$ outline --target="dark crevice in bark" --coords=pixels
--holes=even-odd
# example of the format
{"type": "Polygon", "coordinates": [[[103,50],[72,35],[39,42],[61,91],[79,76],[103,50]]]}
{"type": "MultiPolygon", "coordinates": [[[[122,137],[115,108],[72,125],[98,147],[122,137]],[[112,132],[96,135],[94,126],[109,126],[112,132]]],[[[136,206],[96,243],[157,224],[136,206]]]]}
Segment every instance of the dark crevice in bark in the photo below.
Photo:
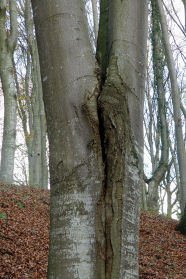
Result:
{"type": "MultiPolygon", "coordinates": [[[[105,148],[104,139],[105,135],[104,126],[104,121],[102,117],[101,107],[99,107],[99,97],[98,100],[98,107],[97,105],[98,111],[99,127],[99,131],[101,143],[102,153],[102,157],[104,165],[104,171],[106,176],[107,169],[106,162],[106,156],[105,152],[106,152],[105,148]]],[[[99,72],[99,78],[98,80],[99,84],[100,92],[99,96],[101,96],[102,91],[105,84],[106,78],[106,72],[101,69],[101,67],[100,65],[99,72]]],[[[97,62],[99,66],[100,64],[99,55],[97,52],[97,62]]]]}
{"type": "MultiPolygon", "coordinates": [[[[99,132],[101,148],[101,153],[103,165],[103,175],[102,188],[100,194],[100,198],[96,208],[96,242],[97,258],[98,274],[98,278],[101,279],[105,279],[106,277],[107,248],[106,239],[106,227],[105,212],[106,208],[105,204],[106,184],[107,165],[106,160],[105,146],[104,142],[105,132],[101,109],[98,106],[98,110],[99,128],[99,132]]],[[[100,81],[100,90],[102,90],[102,78],[100,81]]]]}
{"type": "MultiPolygon", "coordinates": [[[[119,251],[121,251],[121,227],[123,200],[122,202],[123,182],[125,178],[125,164],[122,164],[125,160],[125,129],[128,122],[128,109],[125,97],[125,89],[122,84],[122,80],[118,74],[117,59],[113,54],[109,73],[112,77],[114,72],[115,80],[109,81],[110,79],[102,70],[100,74],[99,86],[101,91],[98,100],[99,133],[101,142],[102,154],[102,158],[104,166],[104,179],[101,192],[97,218],[100,220],[96,224],[103,222],[102,227],[105,231],[102,231],[102,237],[104,234],[104,243],[99,239],[97,243],[98,250],[98,260],[104,248],[104,274],[99,278],[109,279],[113,278],[116,279],[120,277],[118,273],[121,257],[119,251]],[[123,133],[117,132],[121,130],[121,126],[123,130],[123,133]],[[118,163],[121,163],[121,167],[119,167],[118,163]]],[[[99,231],[99,236],[101,236],[100,229],[99,231]]]]}
{"type": "Polygon", "coordinates": [[[105,152],[104,137],[104,127],[103,122],[101,118],[101,111],[98,107],[98,111],[99,125],[99,131],[101,143],[102,151],[102,155],[105,171],[106,174],[106,156],[105,152]]]}
{"type": "Polygon", "coordinates": [[[122,90],[126,90],[118,83],[109,82],[103,86],[103,90],[98,101],[100,133],[105,171],[104,193],[105,215],[105,278],[108,279],[114,278],[115,279],[119,278],[118,272],[120,264],[121,256],[117,251],[121,251],[121,226],[123,202],[122,197],[125,178],[125,164],[126,142],[126,136],[129,118],[128,113],[127,103],[122,90]]]}
{"type": "Polygon", "coordinates": [[[104,126],[104,120],[102,114],[101,108],[98,109],[99,125],[100,136],[102,149],[102,154],[104,169],[104,179],[102,187],[102,197],[104,205],[104,228],[105,248],[105,259],[104,257],[105,263],[105,271],[104,278],[106,279],[110,279],[112,268],[112,262],[113,254],[111,240],[111,222],[108,222],[107,218],[108,212],[109,211],[111,216],[113,215],[113,211],[110,198],[108,200],[108,196],[111,197],[112,188],[108,189],[107,184],[107,174],[108,170],[107,163],[107,158],[106,151],[108,143],[107,143],[105,138],[106,132],[104,126]]]}

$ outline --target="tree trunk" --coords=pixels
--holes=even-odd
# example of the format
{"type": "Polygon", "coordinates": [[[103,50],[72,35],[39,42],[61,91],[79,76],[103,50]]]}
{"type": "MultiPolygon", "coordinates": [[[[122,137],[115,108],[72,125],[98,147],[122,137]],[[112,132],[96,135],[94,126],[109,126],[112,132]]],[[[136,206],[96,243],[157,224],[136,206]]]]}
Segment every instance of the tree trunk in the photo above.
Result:
{"type": "MultiPolygon", "coordinates": [[[[163,76],[163,54],[162,49],[160,29],[159,20],[159,16],[155,0],[151,0],[152,10],[152,35],[153,57],[154,81],[154,87],[157,92],[158,98],[158,116],[157,121],[158,125],[157,129],[161,130],[160,131],[161,137],[161,158],[157,166],[153,170],[153,175],[148,181],[148,208],[154,211],[159,211],[159,206],[158,202],[159,198],[158,193],[158,187],[163,179],[167,170],[168,166],[168,155],[169,151],[168,138],[168,131],[166,117],[165,108],[165,96],[163,76]]],[[[159,154],[159,148],[158,151],[159,154]]]]}
{"type": "Polygon", "coordinates": [[[33,184],[38,186],[39,187],[40,186],[41,178],[41,135],[40,122],[39,103],[38,80],[37,82],[37,72],[36,65],[34,65],[32,69],[32,78],[33,86],[32,91],[33,89],[34,103],[32,100],[33,114],[33,126],[34,130],[33,149],[33,184]]]}
{"type": "Polygon", "coordinates": [[[103,126],[103,141],[106,169],[106,193],[105,197],[106,209],[106,245],[107,249],[106,270],[106,278],[138,278],[138,236],[141,198],[143,154],[143,108],[145,69],[146,25],[146,11],[147,5],[146,1],[115,1],[106,3],[102,1],[101,5],[100,28],[98,36],[98,46],[97,55],[102,71],[102,85],[103,89],[98,102],[103,126]],[[104,13],[106,4],[108,13],[104,13]],[[116,252],[121,250],[121,255],[116,252]]]}
{"type": "MultiPolygon", "coordinates": [[[[98,273],[104,274],[104,271],[97,271],[96,260],[96,208],[99,202],[104,177],[103,172],[101,148],[98,130],[98,122],[94,90],[98,81],[94,72],[95,66],[95,60],[89,40],[84,11],[83,1],[67,1],[59,1],[57,6],[49,1],[33,1],[33,11],[34,11],[43,87],[49,139],[50,161],[51,207],[50,246],[48,272],[48,278],[85,278],[102,278],[98,273]],[[96,113],[93,119],[87,115],[89,109],[96,113]]],[[[99,263],[100,269],[104,268],[104,258],[99,263]]]]}
{"type": "Polygon", "coordinates": [[[185,15],[185,31],[186,29],[186,0],[182,0],[184,5],[185,15]]]}
{"type": "Polygon", "coordinates": [[[169,166],[167,174],[167,182],[166,186],[167,196],[167,216],[171,218],[172,212],[172,204],[171,200],[172,196],[171,189],[170,172],[171,167],[172,163],[169,165],[169,166]]]}
{"type": "Polygon", "coordinates": [[[43,94],[41,78],[40,70],[39,57],[38,53],[37,44],[36,45],[36,55],[37,75],[38,82],[39,100],[39,109],[40,119],[41,139],[41,176],[40,187],[44,189],[48,189],[48,174],[49,170],[48,170],[47,151],[47,142],[46,123],[46,119],[44,105],[43,98],[43,94]]]}
{"type": "Polygon", "coordinates": [[[16,144],[17,103],[17,95],[14,78],[13,65],[13,55],[16,44],[18,31],[17,26],[17,15],[16,2],[13,0],[9,0],[10,6],[10,23],[11,27],[9,36],[7,36],[7,32],[5,28],[6,16],[7,2],[8,1],[4,0],[0,2],[0,71],[3,90],[4,96],[4,104],[5,108],[4,113],[4,121],[3,140],[1,158],[1,180],[4,182],[13,183],[14,159],[16,144]]]}
{"type": "Polygon", "coordinates": [[[169,40],[168,35],[168,29],[167,27],[165,15],[163,9],[162,1],[160,0],[156,0],[157,5],[159,12],[162,31],[162,38],[165,50],[165,54],[169,71],[170,78],[171,82],[172,95],[174,114],[175,127],[177,144],[177,151],[179,167],[180,176],[180,180],[181,192],[180,194],[181,212],[183,216],[185,208],[186,200],[186,159],[184,145],[182,127],[182,123],[180,109],[180,96],[179,96],[177,80],[173,57],[169,40]]]}
{"type": "MultiPolygon", "coordinates": [[[[46,189],[48,188],[48,168],[46,152],[47,152],[46,143],[46,126],[44,106],[43,99],[42,85],[41,81],[39,60],[38,55],[38,51],[36,42],[34,38],[33,26],[33,22],[31,10],[31,4],[30,0],[26,0],[25,5],[25,21],[26,29],[28,40],[28,47],[29,51],[28,64],[29,62],[30,58],[32,62],[31,66],[32,70],[32,77],[33,89],[31,101],[32,105],[32,111],[29,115],[30,121],[30,133],[33,133],[28,141],[26,138],[28,150],[30,155],[29,158],[29,177],[30,185],[34,184],[46,189]]],[[[27,131],[25,134],[25,139],[27,136],[27,131]]],[[[29,91],[27,95],[29,95],[29,91]]]]}
{"type": "Polygon", "coordinates": [[[107,18],[100,23],[100,28],[108,31],[105,37],[100,37],[103,32],[98,35],[98,55],[102,71],[100,72],[92,52],[87,29],[83,1],[66,0],[53,2],[44,0],[40,1],[32,0],[39,52],[49,139],[50,159],[51,207],[51,219],[48,278],[70,278],[123,279],[138,278],[138,242],[141,195],[143,146],[143,101],[144,93],[147,20],[147,2],[142,0],[128,1],[114,1],[107,3],[107,18]],[[109,47],[107,62],[103,60],[99,37],[104,48],[109,47]],[[104,29],[103,22],[109,24],[104,29]],[[97,111],[97,98],[98,100],[98,114],[97,111]]]}

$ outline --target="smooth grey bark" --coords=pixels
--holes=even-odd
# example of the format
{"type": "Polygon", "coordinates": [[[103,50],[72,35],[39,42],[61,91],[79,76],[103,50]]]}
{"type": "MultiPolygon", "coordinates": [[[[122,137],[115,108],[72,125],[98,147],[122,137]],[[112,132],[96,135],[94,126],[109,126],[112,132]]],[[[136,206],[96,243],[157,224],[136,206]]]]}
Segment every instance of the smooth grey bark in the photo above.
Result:
{"type": "Polygon", "coordinates": [[[6,29],[6,19],[7,1],[3,0],[0,3],[0,69],[1,79],[4,97],[4,122],[3,139],[1,157],[1,170],[0,177],[3,182],[13,183],[14,159],[16,144],[17,103],[17,95],[14,78],[13,65],[13,55],[15,48],[17,40],[18,31],[17,24],[17,14],[16,1],[12,0],[9,1],[10,7],[10,34],[6,29]]]}
{"type": "Polygon", "coordinates": [[[166,187],[167,197],[167,216],[171,218],[172,213],[172,209],[171,196],[172,196],[171,194],[171,190],[170,175],[170,167],[167,172],[167,177],[166,175],[167,181],[166,187]]]}
{"type": "Polygon", "coordinates": [[[165,16],[163,8],[162,1],[160,0],[156,0],[157,5],[160,17],[161,26],[162,32],[162,38],[164,46],[166,59],[167,60],[167,64],[169,71],[171,84],[173,105],[174,115],[175,126],[177,145],[177,151],[179,168],[180,176],[180,184],[181,190],[180,194],[181,214],[184,214],[184,212],[186,201],[186,159],[184,145],[182,127],[180,108],[180,98],[178,88],[176,73],[172,52],[168,36],[168,30],[165,16]]]}
{"type": "Polygon", "coordinates": [[[147,21],[147,2],[142,0],[124,1],[108,1],[106,5],[109,12],[101,15],[100,28],[107,29],[105,36],[98,35],[98,54],[101,72],[98,67],[90,45],[86,23],[83,0],[43,1],[32,0],[33,9],[39,53],[49,140],[50,156],[51,212],[50,240],[48,278],[70,278],[123,279],[138,278],[138,246],[143,158],[143,107],[145,72],[147,21]],[[108,55],[102,56],[99,38],[104,49],[108,47],[108,55]],[[102,57],[107,57],[108,61],[103,61],[102,57]],[[97,114],[97,98],[99,110],[97,114]],[[107,26],[103,26],[104,21],[107,26]]]}
{"type": "Polygon", "coordinates": [[[176,176],[177,189],[175,202],[174,202],[175,204],[178,199],[180,202],[180,196],[181,192],[180,183],[179,170],[178,165],[175,154],[175,149],[177,148],[172,149],[171,143],[169,140],[170,151],[171,149],[172,158],[174,165],[175,172],[176,176]]]}
{"type": "MultiPolygon", "coordinates": [[[[49,140],[50,158],[51,209],[50,246],[48,272],[48,278],[102,278],[98,274],[96,262],[96,207],[99,202],[102,186],[103,177],[102,155],[98,151],[98,147],[101,151],[98,133],[98,123],[95,92],[97,81],[95,70],[95,61],[89,39],[84,10],[83,1],[52,1],[44,1],[32,1],[40,60],[46,114],[49,140]],[[89,115],[88,111],[92,111],[93,116],[89,115]]],[[[99,262],[100,267],[104,265],[99,262]]]]}
{"type": "Polygon", "coordinates": [[[33,126],[34,130],[33,145],[33,184],[38,186],[39,188],[41,177],[41,135],[40,124],[39,105],[39,94],[37,84],[37,74],[36,67],[33,67],[32,69],[32,73],[31,73],[33,85],[32,92],[33,90],[32,94],[34,98],[32,101],[33,117],[33,126]]]}
{"type": "Polygon", "coordinates": [[[46,119],[44,106],[43,97],[43,93],[42,86],[40,69],[39,58],[38,49],[36,44],[36,55],[37,75],[38,84],[39,100],[39,108],[40,120],[41,140],[41,178],[40,187],[44,189],[48,189],[48,175],[49,171],[48,169],[47,150],[47,134],[46,129],[47,131],[46,123],[46,119]]]}
{"type": "Polygon", "coordinates": [[[32,92],[32,98],[31,103],[32,101],[33,123],[33,134],[32,153],[33,159],[32,163],[34,164],[32,166],[33,170],[33,185],[35,185],[39,186],[41,182],[41,133],[40,126],[39,105],[39,98],[37,72],[36,57],[35,44],[33,36],[33,23],[31,20],[31,14],[30,1],[27,0],[25,3],[25,23],[27,35],[28,42],[28,46],[32,60],[31,73],[32,81],[33,85],[32,92]]]}
{"type": "MultiPolygon", "coordinates": [[[[171,167],[173,164],[174,161],[173,158],[169,164],[166,177],[166,183],[164,183],[165,187],[166,187],[167,199],[167,216],[171,218],[173,213],[173,208],[178,201],[178,189],[177,184],[172,190],[171,179],[171,167]],[[173,194],[176,194],[176,198],[172,199],[173,194]]],[[[178,178],[179,180],[179,177],[178,178]]],[[[174,212],[175,214],[175,211],[174,212]]]]}

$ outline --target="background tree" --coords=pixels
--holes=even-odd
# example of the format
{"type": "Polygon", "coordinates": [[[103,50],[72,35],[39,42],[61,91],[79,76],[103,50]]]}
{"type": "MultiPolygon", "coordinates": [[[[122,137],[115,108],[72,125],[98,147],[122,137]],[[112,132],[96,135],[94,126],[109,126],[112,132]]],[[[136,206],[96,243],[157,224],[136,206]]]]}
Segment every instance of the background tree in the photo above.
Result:
{"type": "Polygon", "coordinates": [[[1,79],[4,96],[4,118],[3,139],[1,155],[1,168],[0,179],[5,182],[13,183],[14,159],[16,144],[16,139],[17,101],[17,95],[14,78],[13,55],[16,45],[18,32],[17,23],[17,14],[16,1],[10,0],[8,4],[6,0],[2,0],[4,1],[0,1],[0,69],[1,79]],[[7,20],[7,13],[10,13],[10,21],[7,20]]]}
{"type": "MultiPolygon", "coordinates": [[[[154,96],[156,95],[158,106],[157,116],[156,123],[156,127],[152,127],[152,121],[154,112],[150,109],[150,126],[149,140],[152,159],[153,165],[152,163],[153,176],[149,179],[145,178],[145,182],[148,183],[148,198],[147,202],[148,204],[148,208],[154,211],[159,212],[159,206],[158,202],[159,198],[158,187],[163,179],[168,168],[168,156],[169,152],[168,137],[168,132],[166,116],[166,111],[165,92],[163,78],[164,72],[163,60],[163,56],[161,41],[161,37],[159,21],[159,16],[155,1],[153,0],[151,2],[152,14],[151,18],[152,22],[152,31],[151,35],[153,56],[154,85],[153,87],[155,92],[154,96]],[[154,158],[153,149],[154,144],[152,138],[153,129],[156,131],[157,138],[156,143],[156,154],[154,158]],[[160,137],[161,139],[161,157],[159,160],[159,153],[160,137]]],[[[148,102],[149,108],[153,105],[149,95],[148,102]]],[[[149,124],[146,128],[146,132],[149,128],[149,124]]]]}
{"type": "Polygon", "coordinates": [[[177,80],[175,67],[174,65],[174,61],[171,48],[169,41],[168,35],[168,31],[165,17],[163,9],[162,3],[160,0],[156,0],[157,5],[160,17],[161,26],[162,30],[162,37],[165,50],[165,54],[169,71],[171,84],[174,113],[175,129],[176,138],[177,142],[177,150],[179,167],[180,177],[180,191],[181,189],[180,197],[181,209],[181,213],[184,214],[186,199],[186,171],[185,173],[186,165],[186,159],[184,145],[182,127],[181,121],[180,103],[180,99],[177,80]]]}
{"type": "Polygon", "coordinates": [[[1,78],[4,94],[4,110],[5,114],[4,119],[4,131],[1,158],[1,180],[11,183],[21,183],[33,185],[37,185],[43,188],[48,188],[48,174],[46,125],[44,107],[42,96],[42,86],[41,82],[39,60],[36,42],[34,35],[33,20],[30,1],[1,1],[1,46],[0,50],[1,62],[1,78]],[[25,137],[25,143],[21,134],[23,129],[25,137]],[[16,131],[17,117],[18,111],[18,125],[16,131]],[[27,167],[26,159],[27,155],[29,163],[27,167]],[[16,161],[16,168],[14,172],[14,162],[16,161]],[[23,127],[21,129],[20,120],[21,119],[23,127]],[[16,141],[16,133],[18,130],[18,136],[16,141]],[[15,160],[15,156],[20,158],[15,160]],[[21,169],[22,174],[20,174],[20,165],[21,169]],[[29,174],[27,173],[29,168],[29,174]]]}
{"type": "Polygon", "coordinates": [[[34,134],[32,152],[32,162],[29,167],[30,171],[30,175],[32,180],[32,184],[38,185],[42,188],[48,188],[48,167],[46,153],[46,132],[45,113],[44,108],[42,86],[41,81],[39,59],[37,46],[36,41],[34,37],[33,22],[32,16],[31,5],[30,0],[25,0],[25,22],[27,37],[28,45],[28,49],[31,57],[28,57],[29,60],[31,58],[32,65],[31,63],[31,74],[33,87],[32,90],[32,97],[33,125],[33,130],[34,134]]]}
{"type": "MultiPolygon", "coordinates": [[[[167,206],[167,212],[170,216],[178,207],[178,201],[180,201],[180,182],[176,149],[177,143],[175,136],[175,129],[173,123],[174,113],[173,109],[172,94],[169,71],[161,44],[162,39],[161,28],[152,28],[153,24],[149,24],[149,41],[152,41],[152,49],[149,44],[148,61],[150,62],[147,68],[147,80],[145,104],[144,118],[145,134],[145,150],[146,148],[145,157],[145,172],[149,178],[145,177],[145,182],[151,182],[151,180],[156,173],[161,167],[160,159],[163,153],[163,148],[161,134],[161,124],[159,112],[159,94],[156,94],[160,91],[157,86],[157,64],[161,65],[160,69],[162,69],[161,73],[162,81],[162,87],[164,91],[165,98],[163,108],[166,119],[165,125],[163,127],[169,131],[169,138],[167,140],[169,151],[169,162],[167,165],[166,173],[161,183],[157,183],[158,187],[158,190],[154,196],[155,200],[159,199],[159,200],[155,207],[161,207],[160,211],[166,214],[166,204],[167,206]],[[155,51],[154,32],[158,34],[160,45],[158,49],[162,52],[155,51]],[[149,164],[147,164],[147,152],[149,153],[149,163],[152,164],[152,174],[149,173],[149,164]],[[165,203],[165,198],[167,195],[167,203],[165,203]],[[156,64],[153,62],[156,60],[156,64]]],[[[181,40],[182,32],[184,36],[185,32],[180,19],[177,9],[173,5],[173,1],[166,1],[165,9],[168,17],[167,21],[169,24],[169,35],[172,46],[172,50],[176,69],[176,73],[177,85],[179,86],[179,97],[184,103],[184,94],[180,92],[184,92],[185,84],[184,66],[185,60],[184,49],[184,45],[181,40]]],[[[145,205],[144,201],[148,201],[149,193],[144,186],[143,195],[143,207],[145,205]]],[[[182,129],[184,129],[183,114],[181,114],[181,123],[182,129]]],[[[151,17],[151,22],[153,23],[155,17],[151,17]]]]}
{"type": "MultiPolygon", "coordinates": [[[[39,61],[36,41],[34,37],[34,28],[30,1],[20,1],[18,3],[18,12],[19,22],[18,29],[19,33],[17,46],[16,50],[16,54],[14,58],[14,72],[18,98],[17,97],[18,105],[18,123],[20,123],[19,119],[21,119],[23,132],[24,130],[25,142],[22,138],[22,142],[18,143],[17,149],[19,152],[19,157],[23,152],[24,146],[26,142],[27,151],[25,150],[24,157],[28,157],[28,166],[25,166],[25,159],[21,169],[25,174],[25,179],[28,175],[28,180],[29,185],[36,185],[43,188],[48,188],[48,165],[47,161],[46,134],[46,125],[44,107],[42,96],[42,86],[41,82],[39,61]]],[[[20,183],[19,179],[15,177],[17,183],[20,183]]],[[[20,141],[20,132],[17,139],[20,141]]],[[[22,183],[26,181],[21,180],[22,183]]]]}
{"type": "Polygon", "coordinates": [[[56,278],[62,276],[66,278],[138,278],[138,237],[142,171],[143,143],[143,106],[145,67],[145,59],[147,20],[147,1],[101,1],[100,24],[98,39],[97,57],[100,69],[98,67],[90,45],[86,23],[83,1],[54,1],[39,1],[32,0],[39,53],[48,131],[49,137],[50,160],[51,198],[51,218],[48,278],[56,278]]]}

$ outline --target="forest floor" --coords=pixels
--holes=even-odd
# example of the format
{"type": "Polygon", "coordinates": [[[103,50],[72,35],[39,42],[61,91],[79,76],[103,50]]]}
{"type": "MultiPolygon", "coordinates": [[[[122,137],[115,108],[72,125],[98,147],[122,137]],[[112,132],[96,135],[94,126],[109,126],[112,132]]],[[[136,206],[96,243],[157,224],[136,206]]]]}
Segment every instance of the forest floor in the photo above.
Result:
{"type": "MultiPolygon", "coordinates": [[[[50,191],[28,186],[18,186],[8,185],[0,182],[0,278],[19,278],[23,279],[28,278],[32,278],[45,279],[47,272],[47,266],[49,242],[49,227],[50,195],[50,191]]],[[[175,229],[179,222],[153,213],[142,211],[140,224],[139,273],[139,279],[149,279],[147,278],[159,279],[186,278],[186,237],[182,235],[175,229]]]]}

